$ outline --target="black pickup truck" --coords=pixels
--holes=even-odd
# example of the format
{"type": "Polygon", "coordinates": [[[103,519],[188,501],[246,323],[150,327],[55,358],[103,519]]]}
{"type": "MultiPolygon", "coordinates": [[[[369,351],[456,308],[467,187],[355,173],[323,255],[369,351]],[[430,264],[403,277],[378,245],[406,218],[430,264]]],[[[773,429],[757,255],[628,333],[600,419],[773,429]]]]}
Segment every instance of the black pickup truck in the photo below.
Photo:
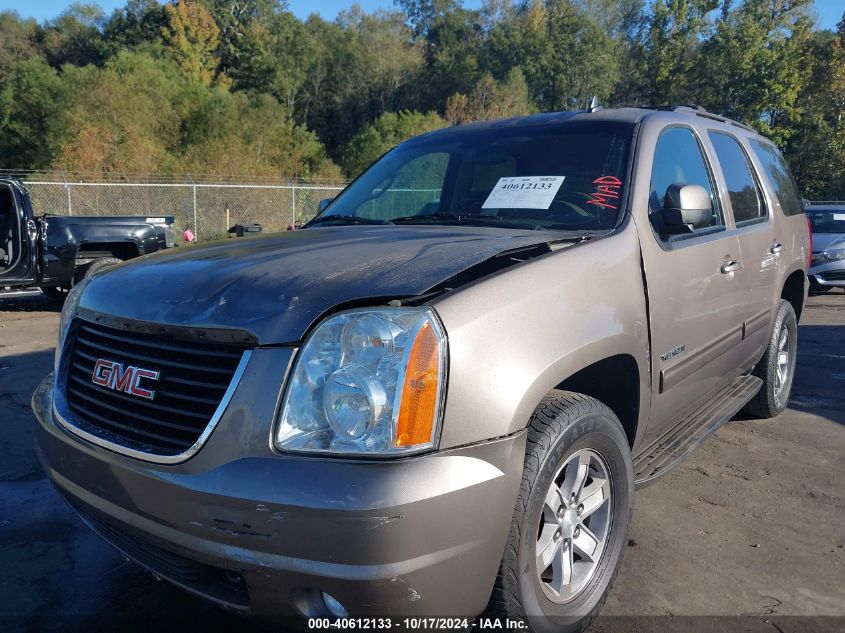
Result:
{"type": "Polygon", "coordinates": [[[0,288],[40,287],[47,296],[60,300],[74,283],[104,267],[173,246],[173,216],[146,217],[142,216],[90,217],[44,215],[35,216],[29,194],[23,184],[16,179],[0,178],[0,288]]]}

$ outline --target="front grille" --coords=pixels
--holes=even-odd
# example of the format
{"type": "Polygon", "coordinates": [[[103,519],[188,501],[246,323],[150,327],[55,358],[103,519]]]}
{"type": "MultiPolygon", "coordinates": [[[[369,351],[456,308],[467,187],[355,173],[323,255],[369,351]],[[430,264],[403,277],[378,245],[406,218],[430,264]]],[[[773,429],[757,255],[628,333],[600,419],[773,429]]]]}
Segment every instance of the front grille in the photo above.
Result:
{"type": "MultiPolygon", "coordinates": [[[[244,354],[244,349],[230,344],[174,340],[168,337],[115,329],[78,318],[71,326],[62,364],[67,413],[72,417],[72,425],[109,442],[151,455],[171,456],[181,454],[194,445],[208,426],[222,401],[244,354]],[[99,360],[120,364],[122,368],[136,367],[159,373],[158,379],[143,378],[138,385],[154,393],[150,399],[112,386],[93,383],[95,366],[99,360]]],[[[99,373],[101,377],[108,377],[108,373],[99,373]]]]}
{"type": "Polygon", "coordinates": [[[845,270],[841,271],[834,271],[824,272],[816,275],[826,281],[840,281],[845,280],[845,270]]]}

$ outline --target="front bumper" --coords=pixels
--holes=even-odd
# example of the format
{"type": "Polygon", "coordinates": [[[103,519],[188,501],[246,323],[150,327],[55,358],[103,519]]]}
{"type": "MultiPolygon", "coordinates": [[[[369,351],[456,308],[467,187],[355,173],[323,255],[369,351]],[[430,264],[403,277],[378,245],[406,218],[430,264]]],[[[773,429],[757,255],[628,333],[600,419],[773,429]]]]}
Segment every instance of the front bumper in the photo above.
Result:
{"type": "Polygon", "coordinates": [[[845,288],[845,260],[841,260],[830,262],[824,262],[811,266],[808,272],[808,275],[811,285],[817,287],[840,287],[845,288]]]}
{"type": "MultiPolygon", "coordinates": [[[[52,378],[46,378],[34,393],[37,453],[56,488],[101,536],[161,577],[225,606],[268,617],[328,616],[319,592],[326,592],[341,602],[351,616],[473,616],[486,607],[503,550],[523,467],[525,434],[426,455],[380,462],[271,454],[250,455],[234,446],[232,459],[205,465],[200,457],[206,448],[184,465],[170,466],[145,463],[87,443],[57,426],[52,413],[52,378]]],[[[241,410],[233,401],[235,419],[241,410]]]]}

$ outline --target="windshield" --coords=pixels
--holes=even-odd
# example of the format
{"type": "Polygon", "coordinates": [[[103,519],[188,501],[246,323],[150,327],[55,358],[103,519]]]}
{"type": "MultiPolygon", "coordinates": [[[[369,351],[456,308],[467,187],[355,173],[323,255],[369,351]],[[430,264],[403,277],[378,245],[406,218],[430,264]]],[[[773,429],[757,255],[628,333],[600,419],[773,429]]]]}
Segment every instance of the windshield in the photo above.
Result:
{"type": "Polygon", "coordinates": [[[612,229],[620,216],[633,124],[599,121],[462,131],[409,141],[386,154],[353,183],[312,224],[350,223],[437,224],[478,224],[510,228],[597,231],[612,229]]]}
{"type": "Polygon", "coordinates": [[[807,215],[810,221],[812,232],[822,234],[845,234],[845,206],[841,209],[829,210],[820,210],[810,208],[806,210],[807,215]]]}

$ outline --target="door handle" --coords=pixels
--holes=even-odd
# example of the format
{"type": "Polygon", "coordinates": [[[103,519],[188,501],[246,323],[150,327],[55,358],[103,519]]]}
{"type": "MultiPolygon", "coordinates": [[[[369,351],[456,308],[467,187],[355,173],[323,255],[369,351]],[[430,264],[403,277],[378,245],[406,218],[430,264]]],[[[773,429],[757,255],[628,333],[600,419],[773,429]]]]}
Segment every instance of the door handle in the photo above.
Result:
{"type": "Polygon", "coordinates": [[[785,250],[785,246],[782,243],[778,242],[774,242],[771,246],[769,250],[770,254],[777,254],[785,250]]]}
{"type": "Polygon", "coordinates": [[[736,260],[732,260],[724,262],[720,269],[721,273],[726,274],[738,271],[742,268],[741,262],[736,260]]]}

